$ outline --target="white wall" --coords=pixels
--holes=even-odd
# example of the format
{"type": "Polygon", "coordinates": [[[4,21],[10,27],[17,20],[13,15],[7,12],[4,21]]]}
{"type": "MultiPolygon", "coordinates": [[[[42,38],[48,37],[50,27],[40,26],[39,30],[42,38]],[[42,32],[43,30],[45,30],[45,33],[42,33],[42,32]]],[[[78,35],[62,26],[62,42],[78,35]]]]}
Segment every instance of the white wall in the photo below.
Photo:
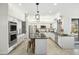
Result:
{"type": "Polygon", "coordinates": [[[9,48],[8,43],[8,4],[7,3],[3,4],[4,3],[0,4],[0,54],[7,54],[8,52],[8,46],[9,48]]]}

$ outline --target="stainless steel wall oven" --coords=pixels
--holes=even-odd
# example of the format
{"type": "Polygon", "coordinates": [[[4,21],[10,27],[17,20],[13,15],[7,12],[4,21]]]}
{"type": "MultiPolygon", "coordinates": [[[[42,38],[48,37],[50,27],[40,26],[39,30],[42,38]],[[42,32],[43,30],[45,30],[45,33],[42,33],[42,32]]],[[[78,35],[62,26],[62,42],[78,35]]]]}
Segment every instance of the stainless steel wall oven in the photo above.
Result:
{"type": "Polygon", "coordinates": [[[17,41],[17,23],[16,22],[12,22],[10,20],[8,26],[9,24],[9,47],[13,46],[17,41]]]}

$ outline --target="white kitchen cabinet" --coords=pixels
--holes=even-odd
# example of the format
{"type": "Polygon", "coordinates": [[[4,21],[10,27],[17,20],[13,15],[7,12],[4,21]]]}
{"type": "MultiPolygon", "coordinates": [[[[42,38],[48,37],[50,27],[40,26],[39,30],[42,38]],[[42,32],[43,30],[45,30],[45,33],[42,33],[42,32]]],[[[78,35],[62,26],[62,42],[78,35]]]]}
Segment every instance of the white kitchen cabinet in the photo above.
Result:
{"type": "Polygon", "coordinates": [[[72,36],[58,36],[58,43],[61,48],[65,48],[72,49],[74,48],[74,37],[72,36]]]}
{"type": "Polygon", "coordinates": [[[38,55],[45,55],[47,52],[47,39],[35,39],[35,54],[38,55]]]}
{"type": "Polygon", "coordinates": [[[62,37],[58,36],[58,44],[62,49],[63,46],[62,41],[62,37]]]}

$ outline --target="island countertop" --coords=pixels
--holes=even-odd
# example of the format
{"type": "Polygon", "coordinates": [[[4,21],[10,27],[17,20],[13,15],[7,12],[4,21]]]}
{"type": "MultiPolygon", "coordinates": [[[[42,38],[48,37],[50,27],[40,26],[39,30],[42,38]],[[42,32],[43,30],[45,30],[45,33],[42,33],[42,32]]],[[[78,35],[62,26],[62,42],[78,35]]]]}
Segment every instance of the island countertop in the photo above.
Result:
{"type": "Polygon", "coordinates": [[[35,39],[48,39],[45,34],[41,33],[37,34],[35,34],[35,39]]]}
{"type": "Polygon", "coordinates": [[[48,39],[46,35],[43,33],[31,33],[30,36],[30,38],[41,39],[48,39]]]}
{"type": "Polygon", "coordinates": [[[53,33],[56,35],[66,37],[64,36],[73,37],[75,36],[71,34],[63,34],[65,33],[61,34],[56,32],[50,32],[53,33]]]}

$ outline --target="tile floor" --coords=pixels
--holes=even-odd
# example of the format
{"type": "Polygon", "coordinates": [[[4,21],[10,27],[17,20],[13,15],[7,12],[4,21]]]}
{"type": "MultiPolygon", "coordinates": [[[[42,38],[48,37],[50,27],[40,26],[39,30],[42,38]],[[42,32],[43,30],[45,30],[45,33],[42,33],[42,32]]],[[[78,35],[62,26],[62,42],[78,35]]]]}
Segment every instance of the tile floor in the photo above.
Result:
{"type": "MultiPolygon", "coordinates": [[[[58,46],[55,42],[50,39],[48,39],[47,42],[47,55],[71,55],[75,54],[78,55],[79,53],[79,49],[72,49],[74,50],[68,49],[63,49],[58,46]]],[[[10,51],[9,55],[28,55],[27,50],[27,41],[25,41],[17,47],[11,52],[10,51]]]]}
{"type": "Polygon", "coordinates": [[[20,45],[19,45],[12,51],[8,54],[11,55],[27,55],[27,41],[22,42],[20,45]]]}

